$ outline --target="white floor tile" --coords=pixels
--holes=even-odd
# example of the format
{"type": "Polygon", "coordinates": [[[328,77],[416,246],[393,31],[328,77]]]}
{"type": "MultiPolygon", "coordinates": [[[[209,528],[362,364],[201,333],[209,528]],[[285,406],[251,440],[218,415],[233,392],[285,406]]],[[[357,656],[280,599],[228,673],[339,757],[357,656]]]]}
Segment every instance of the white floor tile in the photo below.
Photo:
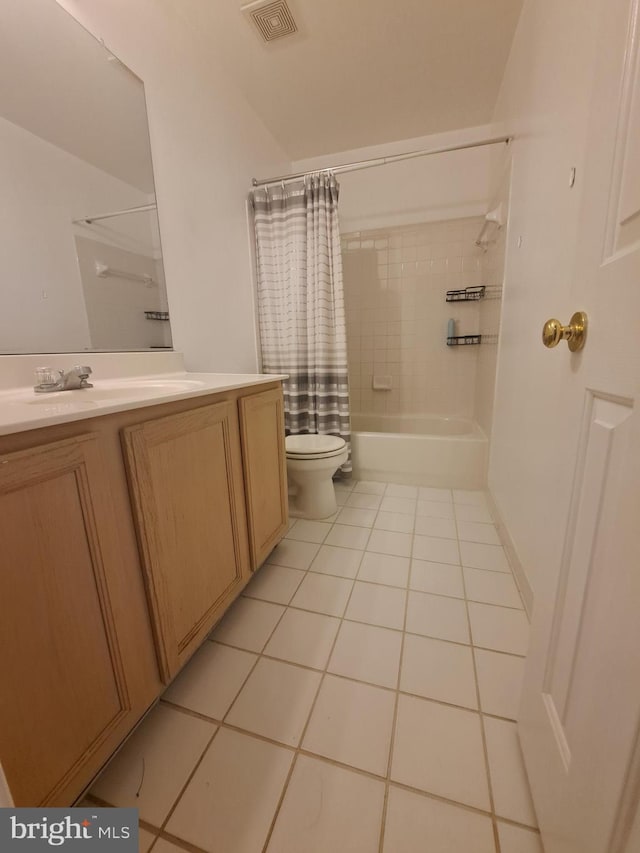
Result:
{"type": "Polygon", "coordinates": [[[366,547],[370,534],[370,529],[364,527],[335,524],[325,541],[325,544],[362,550],[366,547]]]}
{"type": "Polygon", "coordinates": [[[303,749],[378,775],[386,775],[395,702],[394,692],[327,674],[322,684],[303,742],[303,749]]]}
{"type": "Polygon", "coordinates": [[[138,848],[139,853],[148,853],[151,846],[156,839],[156,835],[140,827],[138,834],[138,839],[139,843],[138,848]]]}
{"type": "Polygon", "coordinates": [[[285,609],[281,606],[244,597],[240,597],[232,606],[211,635],[214,640],[251,651],[261,652],[285,609]]]}
{"type": "Polygon", "coordinates": [[[479,649],[474,649],[476,664],[481,707],[484,712],[490,714],[516,720],[518,713],[524,673],[525,659],[511,655],[479,649]]]}
{"type": "Polygon", "coordinates": [[[411,553],[412,539],[411,534],[374,529],[371,533],[367,547],[368,551],[396,556],[409,557],[411,553]]]}
{"type": "Polygon", "coordinates": [[[227,723],[292,746],[298,745],[321,679],[320,673],[265,658],[259,661],[228,714],[227,723]]]}
{"type": "Polygon", "coordinates": [[[498,821],[497,824],[500,843],[501,853],[544,853],[540,836],[537,832],[508,824],[498,821]]]}
{"type": "Polygon", "coordinates": [[[367,481],[359,481],[356,485],[353,490],[355,492],[378,495],[383,495],[387,487],[387,484],[383,482],[367,481]]]}
{"type": "Polygon", "coordinates": [[[352,853],[374,853],[378,848],[384,798],[384,786],[382,782],[301,754],[297,760],[267,851],[273,853],[325,853],[329,851],[348,851],[352,853]]]}
{"type": "Polygon", "coordinates": [[[464,598],[464,591],[462,571],[461,566],[413,559],[411,563],[411,569],[409,585],[411,589],[449,597],[464,598]]]}
{"type": "Polygon", "coordinates": [[[522,602],[516,585],[511,574],[468,568],[463,568],[467,600],[486,603],[519,609],[523,609],[522,602]]]}
{"type": "Polygon", "coordinates": [[[460,558],[457,540],[446,539],[435,537],[414,535],[413,552],[413,558],[436,562],[460,565],[460,558]]]}
{"type": "Polygon", "coordinates": [[[334,616],[342,616],[346,606],[353,583],[351,580],[310,572],[306,576],[291,602],[291,606],[334,616]]]}
{"type": "Polygon", "coordinates": [[[140,818],[156,826],[161,826],[187,780],[216,730],[216,725],[161,704],[153,709],[101,775],[91,790],[91,794],[115,807],[134,807],[139,809],[140,818]]]}
{"type": "Polygon", "coordinates": [[[405,533],[413,533],[414,525],[415,518],[413,514],[381,511],[377,515],[373,526],[377,529],[405,533]]]}
{"type": "Polygon", "coordinates": [[[418,496],[418,488],[414,486],[394,484],[388,484],[385,492],[385,496],[399,498],[403,498],[412,500],[416,500],[418,496]]]}
{"type": "Polygon", "coordinates": [[[486,495],[483,491],[475,490],[467,490],[453,489],[453,499],[455,503],[487,507],[486,495]]]}
{"type": "Polygon", "coordinates": [[[414,499],[399,497],[392,497],[385,495],[379,507],[381,511],[414,515],[416,511],[416,500],[414,499]]]}
{"type": "Polygon", "coordinates": [[[254,853],[263,847],[293,759],[291,751],[235,731],[222,729],[217,735],[193,777],[167,825],[167,832],[212,853],[227,851],[238,853],[254,853]]]}
{"type": "Polygon", "coordinates": [[[473,645],[522,656],[526,655],[528,647],[529,631],[529,625],[524,611],[508,609],[491,605],[469,602],[468,605],[473,645]]]}
{"type": "Polygon", "coordinates": [[[400,632],[359,623],[344,621],[341,626],[335,646],[332,653],[328,668],[329,672],[384,687],[395,689],[398,681],[402,636],[400,632]]]}
{"type": "Polygon", "coordinates": [[[453,504],[444,501],[418,500],[416,513],[418,517],[426,516],[431,517],[453,519],[454,513],[453,504]]]}
{"type": "Polygon", "coordinates": [[[459,802],[485,810],[490,808],[480,717],[477,713],[400,694],[391,773],[392,780],[459,802]]]}
{"type": "Polygon", "coordinates": [[[406,692],[452,704],[473,709],[478,709],[472,651],[470,647],[423,637],[407,635],[404,644],[400,689],[406,692]]]}
{"type": "Polygon", "coordinates": [[[465,541],[496,545],[500,545],[501,543],[495,526],[492,524],[459,520],[457,523],[458,535],[459,539],[465,541]]]}
{"type": "Polygon", "coordinates": [[[406,626],[407,632],[466,644],[470,644],[466,606],[463,600],[413,591],[409,591],[406,626]]]}
{"type": "Polygon", "coordinates": [[[325,574],[348,578],[354,578],[357,574],[364,552],[348,548],[343,548],[331,545],[322,545],[314,560],[310,567],[310,571],[325,574]]]}
{"type": "Polygon", "coordinates": [[[460,543],[460,550],[462,565],[471,568],[475,568],[490,571],[511,573],[511,570],[506,555],[502,546],[462,541],[460,543]]]}
{"type": "Polygon", "coordinates": [[[389,790],[384,839],[383,853],[460,853],[496,853],[491,819],[480,814],[396,787],[392,785],[389,790]]]}
{"type": "Polygon", "coordinates": [[[153,848],[154,853],[184,853],[184,848],[176,846],[167,840],[160,838],[156,843],[153,848]]]}
{"type": "Polygon", "coordinates": [[[325,668],[340,622],[337,618],[295,609],[288,609],[274,632],[263,653],[283,660],[318,669],[325,668]]]}
{"type": "Polygon", "coordinates": [[[218,720],[222,720],[239,691],[257,659],[256,655],[212,642],[205,642],[162,696],[164,700],[218,720]]]}
{"type": "Polygon", "coordinates": [[[338,490],[336,487],[335,492],[336,504],[339,508],[345,505],[348,497],[351,491],[343,490],[338,490]]]}
{"type": "Polygon", "coordinates": [[[452,502],[452,493],[450,489],[446,489],[427,487],[420,487],[418,491],[418,499],[427,501],[452,502]]]}
{"type": "Polygon", "coordinates": [[[375,553],[367,551],[363,556],[358,575],[359,580],[406,588],[408,582],[410,561],[408,557],[404,557],[375,553]]]}
{"type": "Polygon", "coordinates": [[[470,522],[475,522],[493,524],[493,519],[488,509],[483,506],[468,504],[458,504],[453,505],[455,506],[455,514],[457,521],[470,522]]]}
{"type": "Polygon", "coordinates": [[[312,543],[322,543],[331,528],[331,524],[324,521],[316,521],[304,519],[298,519],[298,522],[293,529],[288,532],[287,538],[291,540],[297,540],[312,543]]]}
{"type": "MultiPolygon", "coordinates": [[[[267,560],[268,563],[292,568],[305,570],[309,567],[319,548],[319,544],[288,539],[283,539],[270,554],[267,560]]],[[[299,524],[306,520],[300,519],[292,530],[296,530],[299,524]]]]}
{"type": "Polygon", "coordinates": [[[457,539],[457,533],[455,521],[451,519],[436,518],[425,516],[420,516],[416,518],[415,531],[416,534],[450,539],[457,539]]]}
{"type": "Polygon", "coordinates": [[[334,488],[336,492],[343,492],[347,494],[351,492],[358,484],[357,480],[350,478],[338,478],[333,481],[334,483],[334,488]]]}
{"type": "Polygon", "coordinates": [[[353,491],[346,500],[345,506],[353,508],[373,510],[378,510],[382,499],[379,495],[365,494],[353,491]]]}
{"type": "Polygon", "coordinates": [[[370,509],[357,509],[345,506],[341,508],[337,516],[336,521],[340,524],[363,527],[372,527],[376,518],[377,511],[370,509]]]}
{"type": "Polygon", "coordinates": [[[346,619],[399,630],[403,629],[406,593],[403,589],[356,581],[345,615],[346,619]]]}
{"type": "Polygon", "coordinates": [[[537,823],[519,742],[516,723],[484,716],[484,721],[489,767],[494,800],[495,811],[498,816],[513,820],[536,828],[537,823]]]}
{"type": "Polygon", "coordinates": [[[248,597],[285,605],[289,603],[304,576],[304,571],[271,564],[265,564],[255,572],[252,579],[243,591],[243,595],[248,597]]]}

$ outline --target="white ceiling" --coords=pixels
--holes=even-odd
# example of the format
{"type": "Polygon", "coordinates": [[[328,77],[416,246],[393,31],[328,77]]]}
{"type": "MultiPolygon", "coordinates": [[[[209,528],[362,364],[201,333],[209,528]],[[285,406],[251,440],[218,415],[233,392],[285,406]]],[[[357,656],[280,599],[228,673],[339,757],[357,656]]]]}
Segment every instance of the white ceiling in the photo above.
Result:
{"type": "Polygon", "coordinates": [[[129,70],[113,59],[105,48],[53,0],[1,0],[0,17],[0,116],[146,193],[153,193],[153,179],[143,84],[129,70]]]}
{"type": "Polygon", "coordinates": [[[482,124],[490,121],[523,0],[288,0],[301,33],[265,45],[241,9],[245,0],[164,0],[208,41],[213,55],[233,77],[252,106],[293,160],[482,124]]]}

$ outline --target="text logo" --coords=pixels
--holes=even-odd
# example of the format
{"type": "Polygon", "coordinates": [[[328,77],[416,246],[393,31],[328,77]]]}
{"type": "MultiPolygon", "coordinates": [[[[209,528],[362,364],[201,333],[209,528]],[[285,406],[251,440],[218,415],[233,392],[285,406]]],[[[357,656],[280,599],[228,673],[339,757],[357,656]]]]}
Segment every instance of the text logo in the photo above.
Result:
{"type": "Polygon", "coordinates": [[[44,851],[61,850],[65,853],[130,853],[138,853],[138,810],[131,808],[75,808],[67,809],[7,808],[0,810],[0,851],[10,853],[40,853],[44,851]]]}

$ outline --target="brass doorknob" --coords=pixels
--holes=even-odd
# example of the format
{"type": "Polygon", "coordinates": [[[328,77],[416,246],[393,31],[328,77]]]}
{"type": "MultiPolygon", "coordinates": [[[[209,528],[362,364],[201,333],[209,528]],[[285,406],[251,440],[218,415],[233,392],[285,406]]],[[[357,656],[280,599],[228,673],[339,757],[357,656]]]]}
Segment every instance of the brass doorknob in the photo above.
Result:
{"type": "Polygon", "coordinates": [[[544,345],[549,348],[554,348],[561,340],[567,340],[569,351],[576,352],[583,348],[586,338],[587,327],[588,323],[586,314],[583,312],[575,312],[572,317],[568,326],[564,326],[556,319],[551,319],[546,322],[543,328],[542,335],[542,340],[544,345]]]}

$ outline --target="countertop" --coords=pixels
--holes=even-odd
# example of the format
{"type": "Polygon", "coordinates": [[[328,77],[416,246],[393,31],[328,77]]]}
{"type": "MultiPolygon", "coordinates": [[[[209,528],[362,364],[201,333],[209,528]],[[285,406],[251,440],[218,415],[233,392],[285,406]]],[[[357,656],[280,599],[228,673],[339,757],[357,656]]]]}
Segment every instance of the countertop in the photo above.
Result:
{"type": "Polygon", "coordinates": [[[140,376],[128,376],[121,378],[97,379],[93,380],[93,388],[49,393],[35,393],[32,387],[18,387],[0,391],[0,436],[58,424],[91,418],[136,408],[140,408],[258,385],[265,384],[284,379],[287,375],[273,374],[237,374],[191,373],[180,371],[162,374],[156,373],[140,376]]]}

